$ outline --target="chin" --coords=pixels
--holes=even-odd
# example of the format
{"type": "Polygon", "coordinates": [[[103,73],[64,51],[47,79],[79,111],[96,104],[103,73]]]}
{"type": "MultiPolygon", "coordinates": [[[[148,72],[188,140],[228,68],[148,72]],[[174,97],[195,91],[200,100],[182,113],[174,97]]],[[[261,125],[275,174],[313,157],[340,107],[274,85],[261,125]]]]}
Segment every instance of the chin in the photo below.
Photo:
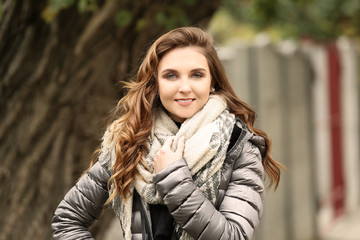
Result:
{"type": "Polygon", "coordinates": [[[184,121],[192,117],[194,115],[191,115],[182,117],[180,118],[184,119],[184,121]]]}

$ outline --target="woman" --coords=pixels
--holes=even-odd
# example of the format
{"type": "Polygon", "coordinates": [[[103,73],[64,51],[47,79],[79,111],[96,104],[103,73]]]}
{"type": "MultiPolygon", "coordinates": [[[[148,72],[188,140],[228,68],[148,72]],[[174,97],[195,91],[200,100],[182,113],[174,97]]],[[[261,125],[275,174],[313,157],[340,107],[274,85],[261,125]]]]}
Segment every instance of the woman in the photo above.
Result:
{"type": "Polygon", "coordinates": [[[281,165],[270,156],[270,142],[265,133],[253,127],[256,115],[250,107],[236,96],[227,79],[222,65],[214,48],[212,38],[199,28],[186,27],[173,30],[162,36],[152,44],[138,71],[136,81],[128,83],[128,92],[119,102],[117,108],[119,115],[117,119],[109,125],[103,139],[99,159],[67,194],[56,210],[52,225],[55,239],[87,239],[92,238],[87,229],[99,216],[104,205],[111,203],[120,223],[125,239],[251,239],[262,214],[265,193],[264,188],[264,168],[268,176],[270,185],[279,183],[281,165]]]}

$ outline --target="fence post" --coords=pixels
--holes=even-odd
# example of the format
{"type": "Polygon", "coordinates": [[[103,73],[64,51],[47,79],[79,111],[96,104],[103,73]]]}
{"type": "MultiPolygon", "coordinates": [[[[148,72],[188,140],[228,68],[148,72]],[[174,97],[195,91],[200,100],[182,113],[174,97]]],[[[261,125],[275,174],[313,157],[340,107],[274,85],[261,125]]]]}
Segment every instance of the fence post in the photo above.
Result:
{"type": "Polygon", "coordinates": [[[341,83],[340,87],[341,91],[341,95],[343,123],[343,139],[342,143],[343,147],[344,167],[344,178],[346,186],[345,191],[345,204],[346,212],[351,213],[359,209],[360,203],[359,194],[360,190],[359,177],[359,158],[360,154],[359,149],[360,144],[359,139],[359,106],[358,63],[358,52],[351,40],[345,37],[340,37],[337,43],[337,46],[339,50],[340,62],[342,70],[340,74],[341,83]]]}

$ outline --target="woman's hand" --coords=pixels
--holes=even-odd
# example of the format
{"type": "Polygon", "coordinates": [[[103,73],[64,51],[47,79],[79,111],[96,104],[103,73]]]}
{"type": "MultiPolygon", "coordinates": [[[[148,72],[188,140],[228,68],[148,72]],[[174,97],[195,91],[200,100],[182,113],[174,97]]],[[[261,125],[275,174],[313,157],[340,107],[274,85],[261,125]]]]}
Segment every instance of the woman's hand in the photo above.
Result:
{"type": "Polygon", "coordinates": [[[171,146],[175,138],[176,137],[169,137],[165,142],[161,149],[155,154],[154,165],[154,169],[156,173],[160,172],[161,170],[170,164],[182,158],[184,149],[185,142],[185,138],[183,135],[179,140],[176,148],[176,152],[172,151],[171,146]]]}

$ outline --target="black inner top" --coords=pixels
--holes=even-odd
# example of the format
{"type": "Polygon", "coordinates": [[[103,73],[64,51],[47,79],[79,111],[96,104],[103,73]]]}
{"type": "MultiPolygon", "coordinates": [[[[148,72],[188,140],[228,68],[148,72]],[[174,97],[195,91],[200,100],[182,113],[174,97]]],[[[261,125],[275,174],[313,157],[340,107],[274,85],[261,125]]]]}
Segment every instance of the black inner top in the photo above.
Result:
{"type": "MultiPolygon", "coordinates": [[[[150,211],[152,226],[152,230],[154,238],[154,240],[162,240],[171,239],[171,236],[173,232],[174,226],[174,220],[165,205],[150,205],[150,211]]],[[[241,129],[235,124],[230,140],[230,142],[227,151],[229,151],[235,144],[241,132],[241,129]]],[[[174,121],[175,123],[178,127],[180,129],[182,123],[181,123],[174,121]]]]}

